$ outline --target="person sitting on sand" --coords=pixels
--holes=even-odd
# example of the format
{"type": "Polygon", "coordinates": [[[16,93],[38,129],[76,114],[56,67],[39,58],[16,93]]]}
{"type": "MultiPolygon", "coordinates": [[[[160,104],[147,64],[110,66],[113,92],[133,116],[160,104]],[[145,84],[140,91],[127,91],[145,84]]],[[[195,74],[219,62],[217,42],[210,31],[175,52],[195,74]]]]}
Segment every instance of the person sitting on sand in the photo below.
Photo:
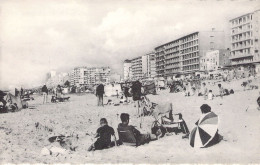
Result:
{"type": "MultiPolygon", "coordinates": [[[[207,114],[211,112],[211,108],[208,104],[204,104],[200,107],[202,115],[201,115],[200,119],[194,124],[198,125],[199,121],[204,118],[207,114]]],[[[218,130],[212,140],[208,145],[210,145],[218,143],[221,137],[218,132],[218,130]]]]}
{"type": "Polygon", "coordinates": [[[115,144],[115,146],[117,146],[116,142],[116,138],[114,129],[112,127],[108,126],[108,122],[107,122],[106,118],[102,118],[101,117],[100,122],[101,127],[97,129],[97,131],[95,135],[95,138],[98,138],[95,143],[90,146],[88,150],[88,151],[101,150],[107,148],[109,148],[111,144],[111,136],[113,136],[115,144]]]}
{"type": "MultiPolygon", "coordinates": [[[[129,131],[133,133],[136,139],[137,143],[137,145],[141,145],[147,143],[148,143],[153,140],[157,140],[157,137],[154,135],[149,133],[145,134],[141,134],[139,130],[137,130],[134,126],[130,125],[128,125],[129,123],[129,116],[130,118],[129,114],[125,113],[122,113],[120,116],[122,123],[119,123],[118,127],[118,131],[129,131]]],[[[120,139],[118,140],[122,142],[122,139],[118,138],[120,139]]],[[[129,143],[131,143],[130,141],[129,143]]]]}

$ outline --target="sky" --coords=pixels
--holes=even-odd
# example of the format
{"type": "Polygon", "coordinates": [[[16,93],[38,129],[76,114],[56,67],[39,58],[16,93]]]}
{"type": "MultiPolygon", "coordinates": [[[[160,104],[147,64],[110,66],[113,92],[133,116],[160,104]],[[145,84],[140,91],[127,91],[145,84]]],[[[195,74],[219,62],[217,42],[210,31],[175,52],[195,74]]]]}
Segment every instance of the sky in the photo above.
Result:
{"type": "Polygon", "coordinates": [[[67,72],[77,66],[107,66],[111,67],[112,71],[122,74],[124,60],[140,56],[153,51],[155,47],[187,34],[197,31],[207,31],[213,28],[217,30],[225,31],[227,48],[229,36],[228,20],[253,11],[260,8],[260,0],[235,0],[231,1],[187,0],[163,0],[159,1],[151,0],[121,0],[98,0],[94,1],[86,0],[72,0],[68,1],[52,0],[0,0],[0,89],[18,87],[31,87],[43,84],[47,73],[52,70],[67,72]]]}

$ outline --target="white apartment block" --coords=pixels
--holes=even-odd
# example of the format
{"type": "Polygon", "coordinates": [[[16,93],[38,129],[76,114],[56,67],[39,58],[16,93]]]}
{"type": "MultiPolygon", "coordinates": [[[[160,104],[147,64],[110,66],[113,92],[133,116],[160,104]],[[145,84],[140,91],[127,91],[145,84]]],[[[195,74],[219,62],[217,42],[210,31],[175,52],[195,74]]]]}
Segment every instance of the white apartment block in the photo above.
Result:
{"type": "Polygon", "coordinates": [[[156,70],[155,57],[155,53],[151,52],[153,53],[149,53],[143,56],[142,57],[142,73],[144,78],[154,78],[156,75],[156,70]]]}
{"type": "Polygon", "coordinates": [[[124,78],[123,76],[124,80],[126,80],[133,78],[132,77],[132,65],[131,60],[125,60],[123,66],[123,74],[124,78]]]}
{"type": "Polygon", "coordinates": [[[260,40],[259,42],[260,37],[260,33],[259,29],[260,25],[260,9],[250,13],[234,18],[229,21],[230,25],[231,41],[231,51],[230,55],[231,65],[234,66],[242,67],[242,68],[250,66],[254,68],[258,72],[260,72],[260,40]]]}
{"type": "Polygon", "coordinates": [[[207,51],[212,50],[221,49],[225,49],[224,36],[224,31],[216,31],[213,28],[212,31],[203,31],[191,33],[169,42],[159,46],[155,48],[156,60],[156,71],[157,77],[168,77],[170,78],[175,75],[181,73],[191,73],[200,70],[200,58],[204,56],[207,51]]]}
{"type": "Polygon", "coordinates": [[[70,75],[70,81],[71,85],[79,86],[86,85],[93,85],[101,83],[108,84],[110,81],[110,68],[108,67],[77,67],[75,68],[74,68],[70,75]]]}
{"type": "Polygon", "coordinates": [[[230,51],[228,50],[211,50],[213,51],[208,51],[204,57],[201,57],[200,62],[200,70],[205,71],[213,71],[223,67],[226,66],[230,65],[230,62],[229,57],[230,51]]]}

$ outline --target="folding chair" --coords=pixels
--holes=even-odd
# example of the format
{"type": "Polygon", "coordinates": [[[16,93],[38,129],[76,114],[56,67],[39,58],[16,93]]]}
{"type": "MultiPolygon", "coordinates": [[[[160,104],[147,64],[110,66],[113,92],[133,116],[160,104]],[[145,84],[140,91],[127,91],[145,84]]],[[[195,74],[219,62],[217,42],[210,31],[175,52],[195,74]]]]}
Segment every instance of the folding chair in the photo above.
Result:
{"type": "Polygon", "coordinates": [[[136,146],[137,148],[137,141],[135,136],[133,132],[129,130],[123,130],[117,129],[118,131],[119,139],[122,143],[123,145],[132,146],[136,146]]]}

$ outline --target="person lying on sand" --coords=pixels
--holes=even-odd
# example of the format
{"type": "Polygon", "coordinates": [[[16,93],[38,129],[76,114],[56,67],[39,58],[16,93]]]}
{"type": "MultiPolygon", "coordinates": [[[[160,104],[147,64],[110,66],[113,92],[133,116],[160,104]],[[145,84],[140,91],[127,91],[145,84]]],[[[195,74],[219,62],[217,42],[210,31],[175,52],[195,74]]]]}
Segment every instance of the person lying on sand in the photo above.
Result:
{"type": "Polygon", "coordinates": [[[88,151],[101,150],[107,148],[109,148],[111,143],[111,136],[113,136],[115,144],[115,146],[117,146],[116,141],[115,132],[113,128],[109,126],[108,127],[108,123],[106,119],[107,118],[102,118],[101,117],[100,122],[101,127],[97,129],[97,131],[95,135],[95,138],[98,138],[96,142],[89,147],[88,151]]]}
{"type": "MultiPolygon", "coordinates": [[[[130,118],[129,114],[125,113],[122,113],[120,116],[122,123],[119,123],[118,128],[119,133],[121,131],[129,131],[133,133],[136,139],[137,143],[137,145],[141,145],[147,143],[151,142],[149,141],[157,140],[157,137],[154,135],[149,133],[145,134],[141,134],[139,130],[137,130],[134,126],[130,125],[128,125],[129,123],[129,116],[130,118]]],[[[120,141],[122,142],[123,140],[119,138],[119,142],[120,141]]],[[[131,142],[129,141],[129,143],[133,143],[131,142]]]]}

